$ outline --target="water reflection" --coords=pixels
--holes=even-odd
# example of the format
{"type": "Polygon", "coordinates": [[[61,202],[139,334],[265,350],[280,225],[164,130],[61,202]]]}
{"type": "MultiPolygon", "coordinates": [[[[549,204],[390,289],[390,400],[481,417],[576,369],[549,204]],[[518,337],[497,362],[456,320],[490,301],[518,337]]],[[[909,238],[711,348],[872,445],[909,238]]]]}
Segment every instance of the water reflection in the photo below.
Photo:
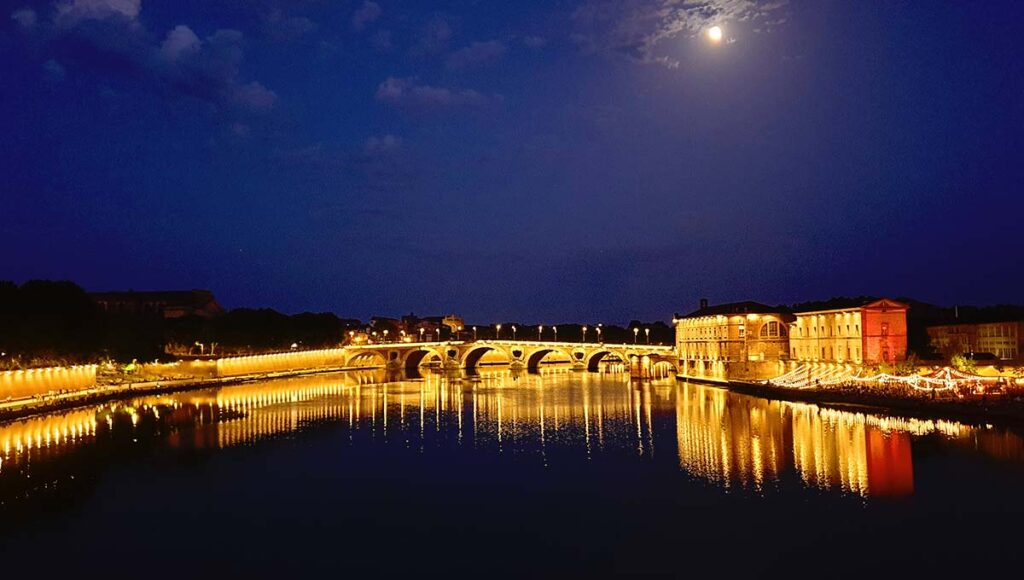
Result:
{"type": "Polygon", "coordinates": [[[477,376],[455,379],[428,372],[422,379],[389,382],[383,371],[354,372],[276,380],[138,399],[92,408],[22,420],[0,426],[0,504],[50,491],[83,472],[93,472],[124,458],[133,444],[179,452],[225,449],[323,426],[344,430],[352,446],[378,442],[397,443],[422,452],[438,448],[502,454],[538,461],[547,466],[577,458],[634,457],[633,461],[670,461],[685,473],[724,488],[741,488],[764,492],[791,479],[803,487],[872,497],[909,495],[914,491],[914,442],[926,440],[1007,461],[1024,462],[1024,439],[1010,431],[983,426],[855,413],[738,395],[719,389],[665,380],[637,384],[618,373],[575,373],[549,368],[538,375],[512,375],[508,370],[482,370],[477,376]]]}

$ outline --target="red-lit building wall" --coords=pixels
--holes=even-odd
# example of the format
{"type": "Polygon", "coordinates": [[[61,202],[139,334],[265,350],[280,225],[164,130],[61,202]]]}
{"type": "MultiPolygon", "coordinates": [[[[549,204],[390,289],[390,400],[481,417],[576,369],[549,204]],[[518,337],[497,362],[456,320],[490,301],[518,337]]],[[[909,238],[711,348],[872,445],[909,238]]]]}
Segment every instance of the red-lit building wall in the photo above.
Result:
{"type": "Polygon", "coordinates": [[[862,343],[862,351],[864,355],[864,364],[875,364],[884,362],[891,363],[905,360],[907,352],[907,325],[906,318],[907,308],[901,304],[884,300],[865,306],[862,310],[861,315],[863,328],[862,343]]]}

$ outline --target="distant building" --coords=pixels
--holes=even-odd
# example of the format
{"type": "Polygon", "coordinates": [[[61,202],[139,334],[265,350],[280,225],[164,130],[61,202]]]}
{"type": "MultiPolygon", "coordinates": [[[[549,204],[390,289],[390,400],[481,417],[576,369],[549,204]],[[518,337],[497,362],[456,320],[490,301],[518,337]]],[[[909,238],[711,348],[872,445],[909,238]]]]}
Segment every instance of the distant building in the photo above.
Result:
{"type": "Polygon", "coordinates": [[[999,360],[1016,360],[1024,350],[1024,322],[1018,321],[996,322],[972,324],[959,324],[931,326],[926,329],[932,347],[947,358],[958,354],[971,353],[989,353],[999,360]]]}
{"type": "Polygon", "coordinates": [[[167,319],[195,316],[206,318],[211,318],[223,313],[223,309],[215,299],[213,293],[207,290],[189,290],[187,291],[137,291],[93,293],[89,294],[93,301],[105,312],[135,315],[158,316],[167,319]]]}
{"type": "Polygon", "coordinates": [[[769,378],[782,373],[781,364],[789,355],[788,323],[793,319],[792,315],[779,308],[749,301],[709,306],[706,299],[702,299],[698,310],[674,319],[680,374],[685,377],[716,380],[769,378]]]}
{"type": "Polygon", "coordinates": [[[885,298],[871,302],[844,307],[795,313],[796,320],[790,326],[790,359],[800,362],[826,362],[860,364],[892,363],[905,360],[907,351],[907,315],[908,305],[885,298]]]}
{"type": "Polygon", "coordinates": [[[401,322],[402,328],[410,334],[418,332],[421,328],[428,332],[433,332],[443,326],[447,326],[452,333],[465,329],[465,324],[463,319],[457,315],[418,317],[412,313],[402,317],[401,322]]]}

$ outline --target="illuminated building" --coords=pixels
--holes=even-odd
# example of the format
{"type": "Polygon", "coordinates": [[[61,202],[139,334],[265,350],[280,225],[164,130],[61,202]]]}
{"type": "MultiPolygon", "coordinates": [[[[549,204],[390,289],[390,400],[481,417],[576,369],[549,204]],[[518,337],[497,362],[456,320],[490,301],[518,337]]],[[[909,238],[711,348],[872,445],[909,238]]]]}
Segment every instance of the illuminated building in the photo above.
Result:
{"type": "Polygon", "coordinates": [[[907,348],[907,305],[885,298],[868,303],[838,308],[794,313],[797,319],[790,326],[790,359],[801,362],[827,362],[857,364],[891,363],[905,360],[907,348]]]}
{"type": "Polygon", "coordinates": [[[676,330],[676,345],[681,375],[687,378],[718,380],[741,379],[763,379],[781,374],[781,362],[788,358],[789,348],[787,328],[793,316],[777,308],[750,301],[709,306],[706,299],[702,299],[698,310],[674,319],[676,330]]]}
{"type": "Polygon", "coordinates": [[[1011,360],[1019,358],[1024,348],[1024,323],[1017,321],[933,326],[926,328],[932,347],[946,357],[964,353],[989,353],[1002,360],[1011,360]]]}

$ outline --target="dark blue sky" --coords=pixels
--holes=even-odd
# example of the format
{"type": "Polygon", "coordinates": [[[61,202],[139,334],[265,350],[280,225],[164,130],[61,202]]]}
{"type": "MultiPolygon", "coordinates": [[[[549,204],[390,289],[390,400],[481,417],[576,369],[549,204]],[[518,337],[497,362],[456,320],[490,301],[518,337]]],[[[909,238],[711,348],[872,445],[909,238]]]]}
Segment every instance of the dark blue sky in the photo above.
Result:
{"type": "Polygon", "coordinates": [[[1022,302],[1022,184],[1024,180],[1024,7],[1020,2],[763,2],[711,0],[696,8],[673,0],[424,1],[210,0],[53,0],[3,2],[0,42],[1,279],[69,278],[92,290],[209,287],[226,306],[271,306],[285,311],[332,310],[344,315],[458,312],[474,321],[515,318],[540,321],[662,319],[694,308],[698,298],[795,302],[844,294],[907,295],[942,304],[1022,302]],[[715,23],[726,30],[722,44],[709,43],[704,31],[715,23]]]}

